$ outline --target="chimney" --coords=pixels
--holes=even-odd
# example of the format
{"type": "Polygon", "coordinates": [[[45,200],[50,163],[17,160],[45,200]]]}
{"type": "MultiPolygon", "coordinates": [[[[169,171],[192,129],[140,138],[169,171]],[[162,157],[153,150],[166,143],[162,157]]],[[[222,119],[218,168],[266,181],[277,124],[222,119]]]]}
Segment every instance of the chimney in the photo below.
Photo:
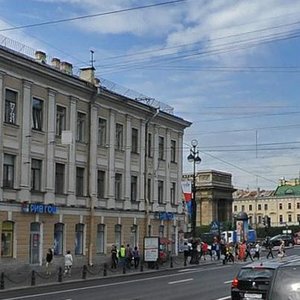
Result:
{"type": "Polygon", "coordinates": [[[69,75],[72,75],[73,73],[73,67],[71,63],[63,61],[64,62],[61,62],[60,66],[60,70],[65,73],[69,75]]]}
{"type": "Polygon", "coordinates": [[[80,79],[87,81],[93,84],[95,84],[95,68],[93,67],[84,67],[86,68],[81,68],[80,71],[80,76],[79,74],[80,79]]]}
{"type": "Polygon", "coordinates": [[[51,62],[52,67],[54,67],[56,69],[60,70],[60,63],[61,65],[60,59],[56,58],[53,58],[51,62]]]}
{"type": "Polygon", "coordinates": [[[36,61],[41,63],[46,64],[46,53],[42,51],[36,51],[35,53],[35,57],[36,61]]]}

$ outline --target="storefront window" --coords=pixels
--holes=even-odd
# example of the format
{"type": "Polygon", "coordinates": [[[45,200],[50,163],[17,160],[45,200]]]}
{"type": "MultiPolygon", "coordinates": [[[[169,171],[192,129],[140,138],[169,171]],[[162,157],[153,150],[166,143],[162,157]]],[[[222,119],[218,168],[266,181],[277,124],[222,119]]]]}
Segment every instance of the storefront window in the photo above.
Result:
{"type": "Polygon", "coordinates": [[[10,221],[6,221],[2,222],[1,244],[1,257],[12,257],[13,255],[13,243],[14,227],[14,223],[10,221]]]}
{"type": "Polygon", "coordinates": [[[119,250],[120,247],[122,242],[121,238],[122,226],[118,224],[116,225],[115,226],[115,244],[119,250]]]}
{"type": "Polygon", "coordinates": [[[41,248],[40,250],[41,245],[41,241],[40,240],[41,236],[40,227],[40,223],[36,222],[34,222],[30,224],[30,264],[40,264],[41,258],[40,256],[41,252],[41,248]]]}
{"type": "Polygon", "coordinates": [[[62,223],[57,223],[55,224],[54,225],[54,255],[63,255],[63,240],[64,224],[62,223]]]}
{"type": "Polygon", "coordinates": [[[105,251],[104,252],[105,244],[105,225],[103,224],[98,224],[97,228],[97,232],[96,249],[97,253],[99,253],[103,254],[105,251]]]}

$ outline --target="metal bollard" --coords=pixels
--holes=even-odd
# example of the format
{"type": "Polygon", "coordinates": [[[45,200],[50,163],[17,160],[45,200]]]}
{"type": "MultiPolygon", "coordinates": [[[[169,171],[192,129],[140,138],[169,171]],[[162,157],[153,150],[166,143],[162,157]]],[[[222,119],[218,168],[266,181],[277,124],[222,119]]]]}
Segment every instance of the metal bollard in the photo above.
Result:
{"type": "Polygon", "coordinates": [[[87,266],[85,265],[83,265],[82,275],[82,279],[86,279],[87,273],[87,266]]]}
{"type": "Polygon", "coordinates": [[[4,272],[1,273],[0,285],[0,289],[3,290],[5,288],[4,279],[4,272]]]}
{"type": "Polygon", "coordinates": [[[123,268],[123,274],[126,274],[126,267],[124,263],[123,268]]]}
{"type": "Polygon", "coordinates": [[[140,271],[143,272],[143,262],[141,260],[140,267],[140,271]]]}
{"type": "Polygon", "coordinates": [[[187,260],[188,259],[184,258],[184,266],[187,266],[187,260]]]}
{"type": "Polygon", "coordinates": [[[173,256],[171,256],[170,259],[170,268],[173,268],[173,256]]]}
{"type": "Polygon", "coordinates": [[[32,270],[31,275],[31,286],[35,286],[36,282],[36,277],[35,272],[36,271],[32,270]]]}
{"type": "Polygon", "coordinates": [[[159,264],[157,260],[156,265],[156,270],[160,269],[159,268],[159,264]]]}
{"type": "Polygon", "coordinates": [[[107,276],[107,264],[105,263],[104,265],[103,276],[107,276]]]}
{"type": "Polygon", "coordinates": [[[62,278],[63,272],[62,271],[62,267],[59,267],[58,278],[58,282],[62,282],[62,278]]]}

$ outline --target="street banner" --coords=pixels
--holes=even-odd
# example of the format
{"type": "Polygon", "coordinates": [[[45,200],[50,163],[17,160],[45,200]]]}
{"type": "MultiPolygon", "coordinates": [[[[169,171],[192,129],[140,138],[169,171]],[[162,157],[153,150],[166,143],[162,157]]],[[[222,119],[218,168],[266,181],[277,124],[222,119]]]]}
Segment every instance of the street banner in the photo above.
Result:
{"type": "Polygon", "coordinates": [[[189,215],[192,215],[192,185],[191,181],[183,181],[181,182],[182,190],[184,197],[187,209],[189,215]]]}

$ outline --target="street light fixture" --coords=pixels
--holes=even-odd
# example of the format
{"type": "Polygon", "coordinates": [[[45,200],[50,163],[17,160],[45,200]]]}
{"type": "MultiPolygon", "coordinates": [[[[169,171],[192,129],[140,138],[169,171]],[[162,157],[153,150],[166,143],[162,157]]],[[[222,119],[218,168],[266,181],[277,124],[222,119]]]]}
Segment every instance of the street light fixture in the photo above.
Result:
{"type": "Polygon", "coordinates": [[[195,238],[196,232],[196,217],[197,213],[196,194],[196,164],[200,164],[201,160],[199,156],[199,152],[197,149],[198,143],[199,142],[195,139],[191,141],[191,144],[190,153],[187,158],[188,162],[194,163],[193,164],[193,172],[192,191],[192,206],[191,225],[191,233],[193,238],[195,238]]]}

